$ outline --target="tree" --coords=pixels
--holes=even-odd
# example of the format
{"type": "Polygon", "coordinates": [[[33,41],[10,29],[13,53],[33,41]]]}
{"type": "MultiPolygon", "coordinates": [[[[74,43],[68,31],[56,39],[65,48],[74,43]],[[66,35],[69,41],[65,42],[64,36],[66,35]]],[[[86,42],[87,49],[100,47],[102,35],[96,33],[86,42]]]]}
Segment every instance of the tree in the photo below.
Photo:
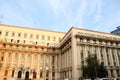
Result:
{"type": "Polygon", "coordinates": [[[82,66],[83,76],[84,77],[91,78],[102,77],[106,77],[107,75],[107,71],[104,66],[103,63],[99,64],[99,60],[98,62],[96,54],[92,55],[89,55],[86,59],[87,66],[86,64],[86,66],[84,65],[82,66]]]}
{"type": "Polygon", "coordinates": [[[109,74],[108,73],[104,66],[104,64],[105,63],[101,62],[99,72],[98,76],[101,77],[99,78],[105,77],[109,74]]]}

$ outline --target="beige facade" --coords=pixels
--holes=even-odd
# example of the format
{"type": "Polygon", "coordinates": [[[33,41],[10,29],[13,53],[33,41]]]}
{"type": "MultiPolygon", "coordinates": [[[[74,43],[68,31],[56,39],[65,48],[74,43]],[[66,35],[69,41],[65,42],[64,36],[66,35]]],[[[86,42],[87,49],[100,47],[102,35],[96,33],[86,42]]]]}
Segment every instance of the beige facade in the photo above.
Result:
{"type": "Polygon", "coordinates": [[[67,78],[71,80],[78,80],[82,75],[81,66],[86,64],[85,60],[88,55],[91,54],[97,54],[97,59],[98,57],[99,62],[104,62],[104,64],[109,73],[108,77],[115,77],[120,76],[120,36],[115,35],[107,33],[100,32],[89,30],[78,28],[73,28],[73,27],[66,33],[54,31],[45,30],[22,27],[0,24],[0,80],[4,80],[2,79],[7,78],[13,77],[17,79],[21,78],[24,79],[29,77],[29,79],[36,79],[41,80],[39,79],[48,80],[58,80],[62,78],[67,78]]]}

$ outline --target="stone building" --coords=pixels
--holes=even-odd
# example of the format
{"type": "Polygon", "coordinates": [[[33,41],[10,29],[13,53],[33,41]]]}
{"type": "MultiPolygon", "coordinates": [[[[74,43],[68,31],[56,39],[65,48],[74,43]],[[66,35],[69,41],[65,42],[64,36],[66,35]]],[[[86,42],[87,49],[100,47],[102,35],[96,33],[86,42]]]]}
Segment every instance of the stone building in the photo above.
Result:
{"type": "Polygon", "coordinates": [[[94,31],[80,28],[76,28],[72,27],[67,33],[54,31],[30,28],[15,26],[0,24],[0,80],[2,80],[5,78],[9,78],[13,77],[17,79],[26,79],[47,80],[57,80],[61,79],[66,78],[70,80],[78,80],[82,75],[81,66],[86,64],[85,60],[89,54],[97,54],[97,58],[100,62],[104,62],[105,67],[108,71],[108,76],[111,77],[116,77],[120,76],[120,36],[115,35],[107,33],[94,31]]]}

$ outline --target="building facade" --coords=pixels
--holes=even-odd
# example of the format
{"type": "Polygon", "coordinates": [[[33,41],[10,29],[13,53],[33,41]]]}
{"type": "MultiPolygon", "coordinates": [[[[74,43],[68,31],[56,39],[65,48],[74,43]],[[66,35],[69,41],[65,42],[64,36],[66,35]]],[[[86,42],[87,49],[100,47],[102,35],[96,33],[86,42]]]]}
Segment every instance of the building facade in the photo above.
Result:
{"type": "Polygon", "coordinates": [[[97,54],[97,58],[100,62],[104,62],[105,67],[108,71],[108,77],[116,77],[120,76],[120,36],[115,35],[107,33],[99,32],[95,31],[72,27],[67,33],[47,30],[37,29],[22,27],[0,24],[0,80],[2,80],[5,78],[9,78],[13,77],[17,79],[26,79],[47,80],[57,80],[65,78],[71,80],[78,80],[81,76],[82,78],[82,73],[81,66],[86,64],[85,60],[89,54],[97,54]]]}

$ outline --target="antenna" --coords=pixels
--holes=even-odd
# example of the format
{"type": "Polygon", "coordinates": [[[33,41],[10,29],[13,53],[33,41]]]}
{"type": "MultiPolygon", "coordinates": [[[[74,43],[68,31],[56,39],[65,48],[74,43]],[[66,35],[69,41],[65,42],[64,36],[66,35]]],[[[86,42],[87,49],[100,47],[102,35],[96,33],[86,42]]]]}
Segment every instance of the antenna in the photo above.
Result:
{"type": "Polygon", "coordinates": [[[3,15],[1,15],[0,18],[0,24],[1,24],[3,19],[3,15]]]}

